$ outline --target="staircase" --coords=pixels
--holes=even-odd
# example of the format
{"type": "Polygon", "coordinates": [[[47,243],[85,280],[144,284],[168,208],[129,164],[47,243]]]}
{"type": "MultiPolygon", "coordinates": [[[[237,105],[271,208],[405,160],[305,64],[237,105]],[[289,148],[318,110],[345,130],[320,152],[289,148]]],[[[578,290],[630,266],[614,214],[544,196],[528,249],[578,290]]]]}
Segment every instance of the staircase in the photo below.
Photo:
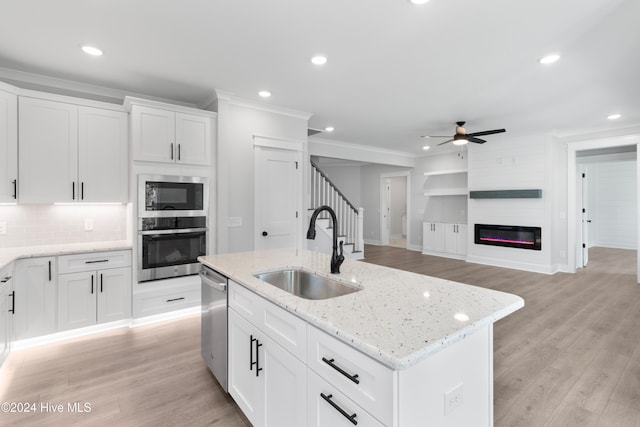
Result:
{"type": "MultiPolygon", "coordinates": [[[[338,231],[338,242],[343,242],[343,249],[345,258],[356,259],[364,259],[363,220],[363,208],[356,208],[318,167],[315,163],[311,160],[311,190],[309,218],[316,208],[326,204],[336,212],[338,231]]],[[[331,253],[332,245],[333,225],[329,216],[326,212],[322,212],[318,217],[316,224],[317,235],[315,240],[308,240],[308,248],[317,251],[331,253]]]]}

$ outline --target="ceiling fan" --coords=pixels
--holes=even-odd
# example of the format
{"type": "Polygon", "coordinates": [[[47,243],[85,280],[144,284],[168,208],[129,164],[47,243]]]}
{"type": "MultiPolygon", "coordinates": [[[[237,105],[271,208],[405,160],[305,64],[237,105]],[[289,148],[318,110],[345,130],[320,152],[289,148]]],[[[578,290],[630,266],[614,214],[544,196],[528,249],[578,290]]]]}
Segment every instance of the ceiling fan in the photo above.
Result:
{"type": "MultiPolygon", "coordinates": [[[[464,145],[470,142],[481,144],[485,143],[486,141],[476,137],[481,136],[494,134],[506,132],[506,129],[499,129],[483,131],[471,133],[467,133],[465,128],[463,127],[465,123],[464,121],[457,121],[456,124],[456,133],[452,138],[445,141],[441,143],[437,144],[439,146],[451,142],[455,145],[464,145]]],[[[449,138],[449,136],[421,136],[424,138],[449,138]]]]}

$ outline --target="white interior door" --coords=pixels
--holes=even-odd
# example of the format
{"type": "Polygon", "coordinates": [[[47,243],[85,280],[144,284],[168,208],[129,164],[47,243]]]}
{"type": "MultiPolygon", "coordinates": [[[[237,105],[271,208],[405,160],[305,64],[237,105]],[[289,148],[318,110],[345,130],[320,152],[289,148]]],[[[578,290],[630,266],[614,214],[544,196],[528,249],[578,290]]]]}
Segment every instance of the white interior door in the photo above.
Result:
{"type": "Polygon", "coordinates": [[[297,151],[276,149],[263,147],[256,147],[255,224],[255,249],[264,250],[288,247],[299,247],[300,226],[302,218],[301,211],[302,201],[301,186],[302,180],[301,153],[297,151]]]}

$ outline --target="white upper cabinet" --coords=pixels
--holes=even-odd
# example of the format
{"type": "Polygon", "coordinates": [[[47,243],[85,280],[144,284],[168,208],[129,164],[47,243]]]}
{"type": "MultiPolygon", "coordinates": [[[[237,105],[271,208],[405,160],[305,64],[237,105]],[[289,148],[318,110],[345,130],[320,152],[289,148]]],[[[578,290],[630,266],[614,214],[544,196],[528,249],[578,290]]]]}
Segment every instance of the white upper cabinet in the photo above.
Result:
{"type": "Polygon", "coordinates": [[[19,103],[19,198],[21,203],[36,203],[73,202],[78,196],[77,179],[78,127],[78,106],[70,104],[20,96],[19,103]]]}
{"type": "Polygon", "coordinates": [[[80,185],[80,200],[88,203],[107,202],[121,202],[126,203],[128,199],[128,179],[127,148],[128,123],[126,113],[122,112],[89,107],[79,107],[79,161],[78,166],[80,185]]]}
{"type": "Polygon", "coordinates": [[[127,117],[124,111],[97,108],[52,100],[20,96],[19,101],[19,176],[18,184],[20,203],[89,202],[128,202],[127,185],[127,117]]]}
{"type": "Polygon", "coordinates": [[[9,203],[16,202],[17,192],[18,166],[17,145],[17,96],[12,93],[0,90],[0,203],[9,203]]]}
{"type": "Polygon", "coordinates": [[[131,132],[133,159],[137,161],[145,161],[196,165],[210,165],[215,113],[207,111],[176,106],[133,98],[125,98],[125,107],[131,112],[131,132]]]}

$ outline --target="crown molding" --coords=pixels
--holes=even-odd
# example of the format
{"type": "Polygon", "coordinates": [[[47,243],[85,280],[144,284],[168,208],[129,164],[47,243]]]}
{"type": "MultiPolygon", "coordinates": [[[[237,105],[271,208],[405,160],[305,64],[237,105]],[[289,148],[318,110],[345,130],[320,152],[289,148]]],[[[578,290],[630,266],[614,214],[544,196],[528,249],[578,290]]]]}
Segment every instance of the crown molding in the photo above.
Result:
{"type": "Polygon", "coordinates": [[[283,115],[304,120],[308,120],[314,114],[306,112],[278,106],[271,105],[267,105],[248,99],[239,97],[226,92],[228,103],[231,105],[262,111],[283,115]]]}
{"type": "Polygon", "coordinates": [[[121,90],[69,80],[65,79],[0,67],[0,80],[6,83],[17,87],[21,89],[26,89],[36,91],[53,93],[61,95],[94,100],[116,104],[122,104],[126,96],[152,100],[167,103],[173,105],[179,105],[192,108],[198,108],[197,104],[189,103],[121,90]]]}

